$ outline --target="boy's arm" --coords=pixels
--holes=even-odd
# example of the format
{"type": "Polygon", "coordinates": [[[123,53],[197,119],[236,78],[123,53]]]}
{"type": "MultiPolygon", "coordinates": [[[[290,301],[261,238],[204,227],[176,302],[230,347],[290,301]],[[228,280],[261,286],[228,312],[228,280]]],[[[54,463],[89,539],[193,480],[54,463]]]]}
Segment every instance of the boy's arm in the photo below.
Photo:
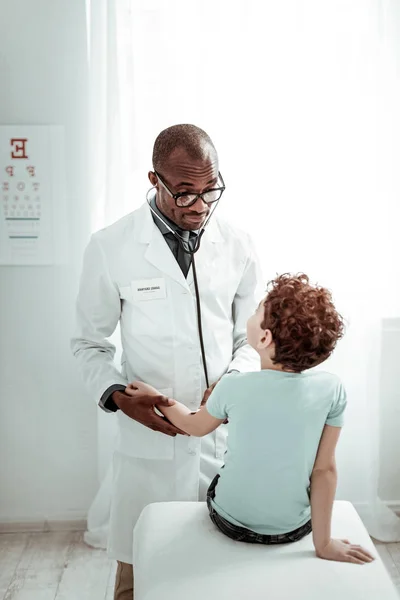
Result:
{"type": "Polygon", "coordinates": [[[142,382],[132,382],[126,387],[125,391],[126,395],[135,396],[138,389],[149,396],[154,395],[154,403],[158,410],[174,425],[180,423],[178,428],[190,435],[198,437],[202,437],[215,430],[220,424],[224,422],[224,419],[218,419],[210,415],[204,406],[197,412],[192,412],[184,405],[172,399],[173,405],[169,407],[156,403],[160,398],[159,392],[151,386],[142,382]]]}
{"type": "Polygon", "coordinates": [[[331,539],[331,525],[332,511],[336,488],[337,478],[335,459],[335,449],[340,433],[340,427],[325,425],[311,478],[311,508],[313,539],[317,556],[324,559],[359,564],[367,563],[374,560],[373,555],[367,550],[358,545],[351,544],[347,539],[331,539]]]}
{"type": "Polygon", "coordinates": [[[198,437],[202,437],[215,430],[224,420],[218,419],[210,415],[205,405],[199,411],[192,413],[186,406],[176,401],[173,406],[169,407],[161,406],[157,406],[158,410],[164,414],[170,422],[190,435],[198,437]]]}
{"type": "Polygon", "coordinates": [[[331,539],[331,523],[333,504],[336,490],[337,478],[335,459],[335,450],[341,429],[333,426],[325,425],[311,477],[311,509],[313,536],[314,545],[317,552],[328,545],[331,539]]]}

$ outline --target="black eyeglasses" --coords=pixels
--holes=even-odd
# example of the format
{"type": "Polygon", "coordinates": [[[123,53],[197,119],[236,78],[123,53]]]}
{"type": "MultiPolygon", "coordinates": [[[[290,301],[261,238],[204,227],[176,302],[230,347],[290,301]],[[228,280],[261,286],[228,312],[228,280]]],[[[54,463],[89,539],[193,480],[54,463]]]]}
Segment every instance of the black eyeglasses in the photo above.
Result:
{"type": "Polygon", "coordinates": [[[221,174],[218,172],[218,177],[222,184],[221,187],[211,189],[199,194],[191,194],[186,192],[174,194],[170,189],[160,174],[156,171],[154,171],[160,182],[175,201],[177,207],[189,207],[196,203],[197,199],[200,198],[208,205],[215,203],[221,198],[222,194],[225,190],[225,185],[221,174]]]}

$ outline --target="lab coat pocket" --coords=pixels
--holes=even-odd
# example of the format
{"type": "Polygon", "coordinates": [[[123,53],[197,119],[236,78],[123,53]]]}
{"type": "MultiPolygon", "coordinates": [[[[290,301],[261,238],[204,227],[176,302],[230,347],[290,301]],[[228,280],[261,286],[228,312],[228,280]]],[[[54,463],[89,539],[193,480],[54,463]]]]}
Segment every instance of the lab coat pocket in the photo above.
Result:
{"type": "Polygon", "coordinates": [[[121,319],[125,327],[127,326],[131,335],[149,338],[153,336],[156,338],[172,335],[171,326],[171,304],[168,299],[166,291],[166,284],[164,279],[150,279],[152,280],[132,281],[130,286],[126,286],[120,287],[119,291],[122,304],[122,315],[121,319]]]}
{"type": "MultiPolygon", "coordinates": [[[[121,411],[117,411],[118,429],[118,433],[116,450],[121,453],[136,458],[154,460],[172,460],[174,457],[174,438],[165,434],[155,431],[146,427],[126,415],[121,411]]],[[[173,392],[172,388],[168,388],[159,390],[164,396],[173,397],[173,392]]]]}

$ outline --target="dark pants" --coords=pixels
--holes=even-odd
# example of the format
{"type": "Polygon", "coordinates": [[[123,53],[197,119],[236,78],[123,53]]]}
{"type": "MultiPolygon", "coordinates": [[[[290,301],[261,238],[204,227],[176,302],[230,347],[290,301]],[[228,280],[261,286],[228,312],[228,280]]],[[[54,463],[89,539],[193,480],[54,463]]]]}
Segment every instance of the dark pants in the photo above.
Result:
{"type": "Polygon", "coordinates": [[[207,493],[207,504],[211,520],[221,532],[233,540],[249,543],[257,543],[269,545],[290,543],[298,541],[307,535],[312,531],[311,520],[299,528],[289,533],[274,535],[269,535],[259,534],[249,529],[235,525],[231,523],[218,514],[212,505],[212,501],[215,496],[215,489],[218,483],[219,475],[216,476],[211,483],[207,493]]]}

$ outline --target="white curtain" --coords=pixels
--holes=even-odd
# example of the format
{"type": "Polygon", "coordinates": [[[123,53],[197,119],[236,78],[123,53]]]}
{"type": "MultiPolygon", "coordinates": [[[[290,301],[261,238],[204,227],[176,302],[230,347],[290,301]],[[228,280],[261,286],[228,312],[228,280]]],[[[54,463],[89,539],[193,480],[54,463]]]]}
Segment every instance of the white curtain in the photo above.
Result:
{"type": "MultiPolygon", "coordinates": [[[[339,374],[347,387],[349,400],[347,419],[338,451],[339,497],[354,502],[372,536],[385,541],[400,541],[400,520],[378,497],[380,414],[381,331],[383,318],[400,318],[398,170],[400,156],[399,89],[400,55],[400,6],[395,0],[185,0],[92,0],[89,9],[92,101],[90,109],[93,194],[93,230],[108,224],[143,203],[154,138],[163,128],[176,123],[194,123],[206,129],[216,144],[227,189],[218,211],[252,233],[261,259],[266,280],[281,272],[306,272],[312,279],[332,289],[338,306],[348,321],[347,333],[331,361],[323,366],[339,374]]],[[[111,471],[109,467],[114,432],[112,416],[99,413],[99,472],[104,482],[89,514],[88,544],[104,545],[107,533],[111,471]]]]}

